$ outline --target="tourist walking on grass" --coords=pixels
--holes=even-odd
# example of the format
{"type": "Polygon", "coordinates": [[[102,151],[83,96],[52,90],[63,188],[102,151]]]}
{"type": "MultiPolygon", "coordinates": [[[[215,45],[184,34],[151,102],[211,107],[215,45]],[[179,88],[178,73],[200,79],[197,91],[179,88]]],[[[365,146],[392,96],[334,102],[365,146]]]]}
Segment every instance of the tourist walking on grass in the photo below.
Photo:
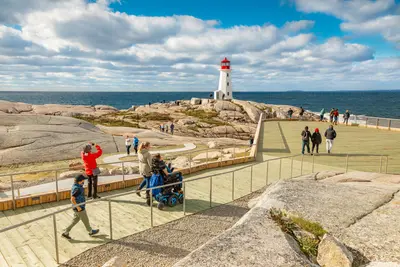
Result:
{"type": "Polygon", "coordinates": [[[311,155],[313,155],[314,151],[315,147],[316,149],[316,153],[319,154],[319,146],[322,142],[322,137],[320,133],[318,128],[317,127],[311,137],[312,146],[311,155]]]}
{"type": "Polygon", "coordinates": [[[135,154],[139,154],[138,153],[139,139],[135,136],[134,137],[133,142],[135,153],[135,154]]]}
{"type": "Polygon", "coordinates": [[[347,127],[348,123],[350,117],[350,113],[347,109],[343,116],[344,120],[344,122],[346,125],[347,127]]]}
{"type": "Polygon", "coordinates": [[[333,128],[333,125],[330,125],[328,129],[326,130],[324,135],[326,139],[326,149],[328,153],[332,153],[331,152],[333,146],[334,140],[337,136],[336,132],[333,128]]]}
{"type": "MultiPolygon", "coordinates": [[[[67,228],[63,231],[62,237],[70,240],[71,238],[69,234],[72,228],[80,221],[83,223],[89,235],[92,236],[98,233],[100,231],[97,229],[93,230],[90,225],[88,216],[85,208],[85,204],[83,204],[73,208],[74,214],[73,220],[67,228]]],[[[71,202],[73,205],[77,205],[81,203],[85,203],[84,189],[83,187],[85,178],[83,175],[79,175],[74,179],[74,183],[71,190],[71,202]]]]}
{"type": "Polygon", "coordinates": [[[329,115],[330,120],[328,121],[331,123],[333,123],[334,112],[335,110],[336,109],[332,108],[329,115]]]}
{"type": "Polygon", "coordinates": [[[287,113],[290,120],[292,119],[292,116],[294,111],[290,108],[289,109],[287,113]]]}
{"type": "MultiPolygon", "coordinates": [[[[151,177],[152,173],[151,174],[152,159],[151,155],[149,151],[150,147],[150,143],[148,142],[140,143],[138,155],[139,163],[139,174],[143,176],[143,180],[138,189],[139,190],[143,189],[146,186],[148,186],[150,177],[151,177]]],[[[138,196],[141,196],[140,192],[136,192],[138,196]]],[[[146,193],[146,197],[147,197],[149,193],[147,190],[146,193]]]]}
{"type": "Polygon", "coordinates": [[[130,149],[132,144],[132,142],[131,138],[127,135],[125,139],[125,142],[127,154],[129,157],[130,153],[130,149]]]}
{"type": "Polygon", "coordinates": [[[310,147],[309,143],[311,136],[311,134],[307,125],[304,130],[303,130],[301,134],[302,138],[302,153],[303,155],[305,151],[305,147],[307,147],[307,152],[310,153],[310,147]]]}
{"type": "Polygon", "coordinates": [[[173,123],[173,121],[170,126],[171,134],[172,136],[174,133],[174,127],[175,127],[173,123]]]}
{"type": "Polygon", "coordinates": [[[97,165],[96,159],[100,157],[102,154],[102,150],[100,146],[96,144],[92,143],[91,144],[87,145],[86,145],[81,153],[81,157],[84,163],[85,173],[87,174],[88,178],[88,198],[91,198],[93,195],[93,198],[100,198],[97,194],[98,175],[100,174],[100,171],[97,165]],[[92,149],[93,145],[95,147],[97,151],[96,153],[92,153],[92,149]]]}
{"type": "Polygon", "coordinates": [[[334,114],[333,112],[334,118],[334,124],[337,125],[338,123],[339,112],[338,109],[335,109],[334,114]]]}
{"type": "Polygon", "coordinates": [[[325,109],[323,108],[320,113],[320,120],[321,122],[325,120],[324,119],[325,109]]]}

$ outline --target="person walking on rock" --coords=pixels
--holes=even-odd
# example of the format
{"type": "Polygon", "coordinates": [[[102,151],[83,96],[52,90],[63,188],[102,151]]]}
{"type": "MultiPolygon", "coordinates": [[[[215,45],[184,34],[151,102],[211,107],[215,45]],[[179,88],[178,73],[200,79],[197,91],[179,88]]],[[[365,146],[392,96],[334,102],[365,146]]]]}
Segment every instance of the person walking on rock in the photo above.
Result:
{"type": "Polygon", "coordinates": [[[336,109],[332,108],[329,115],[330,120],[328,121],[331,123],[333,123],[334,112],[335,110],[336,109]]]}
{"type": "Polygon", "coordinates": [[[172,136],[174,133],[174,127],[175,127],[173,123],[173,121],[170,126],[171,134],[172,136]]]}
{"type": "Polygon", "coordinates": [[[320,113],[320,120],[321,122],[325,120],[324,119],[325,109],[323,108],[320,113]]]}
{"type": "Polygon", "coordinates": [[[294,111],[290,108],[289,109],[287,113],[290,120],[292,119],[292,116],[294,111]]]}
{"type": "Polygon", "coordinates": [[[346,125],[347,127],[348,123],[350,117],[350,113],[347,109],[344,115],[343,114],[344,122],[346,125]]]}
{"type": "Polygon", "coordinates": [[[301,134],[302,138],[302,153],[304,156],[305,148],[306,146],[307,148],[307,152],[310,153],[310,147],[309,143],[311,136],[311,134],[307,125],[304,130],[303,130],[301,134]]]}
{"type": "Polygon", "coordinates": [[[98,175],[100,174],[100,171],[97,165],[96,159],[100,157],[102,154],[102,150],[100,146],[96,144],[93,143],[86,145],[81,153],[81,157],[84,163],[85,173],[87,174],[88,178],[88,198],[91,198],[93,196],[93,198],[100,198],[97,194],[98,175]],[[94,145],[97,151],[96,153],[92,153],[92,148],[94,145]],[[92,194],[93,191],[93,195],[92,194]]]}
{"type": "Polygon", "coordinates": [[[127,154],[129,157],[130,153],[130,149],[132,144],[132,142],[131,138],[127,135],[125,139],[125,142],[127,154]]]}
{"type": "MultiPolygon", "coordinates": [[[[82,204],[73,208],[74,214],[73,220],[67,228],[66,228],[62,234],[62,238],[63,237],[69,240],[72,239],[69,234],[72,228],[80,221],[83,223],[89,235],[92,236],[100,232],[98,229],[93,230],[90,225],[88,216],[85,208],[85,204],[82,204]]],[[[83,175],[79,175],[74,179],[74,183],[71,190],[71,201],[73,205],[77,205],[81,203],[85,203],[84,189],[83,187],[85,178],[83,175]]]]}
{"type": "MultiPolygon", "coordinates": [[[[152,174],[151,172],[152,160],[151,154],[149,152],[150,147],[150,143],[149,142],[145,142],[140,144],[139,149],[138,160],[139,158],[139,174],[143,176],[143,180],[141,184],[139,185],[138,190],[142,189],[149,184],[149,180],[152,174]]],[[[138,196],[141,196],[140,192],[136,192],[138,196]]],[[[147,190],[146,192],[146,196],[148,196],[149,192],[147,190]]]]}
{"type": "Polygon", "coordinates": [[[318,155],[319,151],[319,146],[322,142],[322,137],[320,133],[318,128],[317,127],[311,137],[312,145],[311,155],[313,155],[314,151],[315,147],[316,148],[316,152],[318,155]]]}
{"type": "Polygon", "coordinates": [[[334,124],[337,125],[338,123],[339,112],[338,109],[336,109],[333,114],[334,116],[334,124]]]}
{"type": "Polygon", "coordinates": [[[300,109],[299,116],[301,120],[303,120],[303,116],[305,111],[303,108],[304,107],[300,107],[300,109]]]}
{"type": "Polygon", "coordinates": [[[332,153],[331,152],[333,146],[334,140],[337,136],[336,132],[333,128],[333,125],[330,125],[328,129],[326,130],[324,135],[326,139],[326,149],[328,153],[332,153]]]}
{"type": "Polygon", "coordinates": [[[139,139],[135,136],[134,137],[133,142],[135,153],[135,154],[139,154],[138,153],[139,139]]]}

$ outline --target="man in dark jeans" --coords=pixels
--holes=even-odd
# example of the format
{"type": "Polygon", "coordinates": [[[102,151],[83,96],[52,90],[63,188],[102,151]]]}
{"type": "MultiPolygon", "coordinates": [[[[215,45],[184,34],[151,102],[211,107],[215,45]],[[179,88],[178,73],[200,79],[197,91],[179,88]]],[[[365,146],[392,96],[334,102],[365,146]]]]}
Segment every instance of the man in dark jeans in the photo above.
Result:
{"type": "Polygon", "coordinates": [[[303,130],[301,134],[302,138],[302,153],[304,156],[305,148],[306,146],[307,148],[307,152],[310,153],[310,148],[309,141],[310,143],[311,134],[307,125],[304,130],[303,130]]]}
{"type": "Polygon", "coordinates": [[[93,196],[93,198],[101,198],[97,194],[98,173],[96,173],[100,170],[97,168],[97,164],[96,159],[100,157],[102,154],[102,150],[100,146],[93,143],[90,144],[85,146],[82,152],[81,153],[81,157],[84,163],[85,171],[85,172],[88,177],[88,198],[91,198],[93,196]],[[92,148],[94,145],[97,151],[98,152],[92,153],[92,148]],[[93,195],[92,194],[93,191],[93,195]]]}
{"type": "MultiPolygon", "coordinates": [[[[89,235],[92,236],[98,233],[99,231],[98,229],[94,229],[90,226],[89,219],[86,212],[85,204],[83,204],[73,208],[74,214],[73,220],[67,228],[66,228],[61,236],[67,239],[71,239],[69,233],[74,226],[80,221],[82,221],[89,235]]],[[[83,175],[80,175],[75,178],[74,183],[71,190],[71,201],[74,206],[81,203],[85,203],[84,189],[83,186],[85,178],[83,175]]]]}

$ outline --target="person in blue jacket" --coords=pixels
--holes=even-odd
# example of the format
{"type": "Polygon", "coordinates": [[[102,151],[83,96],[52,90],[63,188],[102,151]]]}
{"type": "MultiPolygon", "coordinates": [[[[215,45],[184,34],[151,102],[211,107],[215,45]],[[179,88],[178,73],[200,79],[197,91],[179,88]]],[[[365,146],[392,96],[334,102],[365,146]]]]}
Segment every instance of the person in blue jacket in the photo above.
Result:
{"type": "Polygon", "coordinates": [[[136,155],[138,153],[139,139],[135,136],[133,140],[133,142],[135,153],[136,155]]]}

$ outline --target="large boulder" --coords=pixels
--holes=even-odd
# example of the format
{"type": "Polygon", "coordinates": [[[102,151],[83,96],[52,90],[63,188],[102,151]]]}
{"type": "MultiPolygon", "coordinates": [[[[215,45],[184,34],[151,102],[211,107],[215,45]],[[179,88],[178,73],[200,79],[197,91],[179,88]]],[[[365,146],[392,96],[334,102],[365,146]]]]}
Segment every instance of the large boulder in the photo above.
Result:
{"type": "Polygon", "coordinates": [[[281,231],[280,227],[270,218],[268,210],[261,208],[254,208],[245,215],[230,229],[205,244],[174,265],[176,267],[199,266],[203,267],[214,266],[275,266],[273,267],[286,266],[297,267],[312,266],[312,264],[302,253],[296,241],[289,235],[281,231]]]}
{"type": "Polygon", "coordinates": [[[224,120],[224,121],[235,120],[242,121],[246,121],[246,118],[248,118],[246,115],[241,113],[242,112],[226,110],[223,110],[219,112],[218,117],[224,120]]]}
{"type": "Polygon", "coordinates": [[[16,102],[12,102],[1,100],[0,101],[0,111],[6,113],[17,114],[25,112],[29,112],[32,111],[32,105],[23,103],[16,102]]]}
{"type": "Polygon", "coordinates": [[[193,105],[200,105],[201,103],[201,99],[199,98],[192,98],[190,104],[193,105]]]}
{"type": "Polygon", "coordinates": [[[234,104],[234,103],[227,101],[217,101],[214,106],[214,109],[218,112],[225,111],[229,111],[242,112],[242,110],[239,106],[234,104]]]}
{"type": "Polygon", "coordinates": [[[242,107],[247,114],[250,119],[255,123],[258,123],[260,117],[263,112],[259,109],[250,103],[246,101],[237,100],[233,100],[233,103],[238,105],[242,107]]]}
{"type": "Polygon", "coordinates": [[[317,260],[320,265],[326,267],[352,267],[353,261],[353,256],[343,244],[334,237],[329,235],[330,234],[326,234],[323,238],[318,247],[318,255],[317,260]]]}
{"type": "Polygon", "coordinates": [[[185,119],[180,119],[178,122],[178,124],[183,125],[191,125],[195,124],[198,120],[197,118],[187,118],[185,119]]]}

